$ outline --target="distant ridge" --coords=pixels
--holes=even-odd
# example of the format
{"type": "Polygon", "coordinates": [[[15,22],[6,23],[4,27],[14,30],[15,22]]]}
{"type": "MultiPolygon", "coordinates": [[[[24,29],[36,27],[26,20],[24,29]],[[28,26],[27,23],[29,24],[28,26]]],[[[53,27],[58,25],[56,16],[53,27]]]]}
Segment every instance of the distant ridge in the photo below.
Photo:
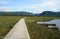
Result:
{"type": "Polygon", "coordinates": [[[28,15],[33,15],[33,13],[27,12],[0,12],[0,16],[3,15],[10,15],[8,16],[13,15],[17,15],[21,16],[28,15]]]}
{"type": "Polygon", "coordinates": [[[34,14],[37,16],[60,16],[60,12],[56,12],[50,11],[45,11],[39,14],[34,14]]]}
{"type": "Polygon", "coordinates": [[[50,11],[43,11],[42,13],[36,14],[38,13],[34,14],[30,12],[26,12],[22,11],[23,12],[0,12],[0,16],[4,15],[4,16],[8,15],[6,16],[12,16],[10,15],[15,16],[17,15],[18,16],[60,16],[60,12],[56,12],[50,11]]]}
{"type": "Polygon", "coordinates": [[[60,16],[60,12],[56,12],[50,11],[45,11],[40,14],[38,15],[43,16],[60,16]]]}

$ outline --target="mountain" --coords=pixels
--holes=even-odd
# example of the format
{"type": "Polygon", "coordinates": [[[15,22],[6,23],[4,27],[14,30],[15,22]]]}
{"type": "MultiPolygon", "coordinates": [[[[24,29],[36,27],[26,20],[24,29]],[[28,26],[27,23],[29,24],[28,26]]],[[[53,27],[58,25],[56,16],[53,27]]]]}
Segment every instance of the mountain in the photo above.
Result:
{"type": "Polygon", "coordinates": [[[33,15],[33,13],[27,12],[0,12],[0,16],[3,15],[10,15],[8,16],[13,15],[17,15],[21,16],[26,15],[33,15]]]}
{"type": "Polygon", "coordinates": [[[45,11],[39,14],[35,13],[37,14],[30,13],[32,12],[26,12],[23,11],[19,12],[0,12],[0,16],[5,15],[6,16],[7,15],[11,16],[12,15],[17,16],[15,15],[22,16],[60,16],[60,12],[56,12],[50,11],[45,11]]]}
{"type": "Polygon", "coordinates": [[[40,14],[38,15],[41,16],[60,16],[60,12],[56,12],[50,11],[45,11],[40,14]]]}

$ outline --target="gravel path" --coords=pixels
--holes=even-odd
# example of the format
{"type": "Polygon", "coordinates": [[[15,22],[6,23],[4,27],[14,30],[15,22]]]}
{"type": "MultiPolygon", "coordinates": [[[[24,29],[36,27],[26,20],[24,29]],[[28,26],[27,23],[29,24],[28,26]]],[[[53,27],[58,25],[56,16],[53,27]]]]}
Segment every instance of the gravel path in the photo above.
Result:
{"type": "Polygon", "coordinates": [[[22,18],[10,31],[3,39],[30,39],[30,37],[26,26],[24,18],[22,18]]]}

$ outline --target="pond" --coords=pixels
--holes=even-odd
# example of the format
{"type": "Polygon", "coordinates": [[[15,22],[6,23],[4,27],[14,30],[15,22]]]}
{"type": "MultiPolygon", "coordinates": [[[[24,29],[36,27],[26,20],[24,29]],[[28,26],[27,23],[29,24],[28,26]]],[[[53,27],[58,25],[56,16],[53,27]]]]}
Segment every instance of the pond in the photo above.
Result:
{"type": "Polygon", "coordinates": [[[52,20],[44,22],[36,22],[39,24],[56,24],[56,28],[57,26],[60,30],[60,19],[56,19],[52,20]]]}
{"type": "Polygon", "coordinates": [[[50,23],[55,23],[58,28],[60,29],[60,19],[53,19],[55,20],[51,20],[50,23]]]}

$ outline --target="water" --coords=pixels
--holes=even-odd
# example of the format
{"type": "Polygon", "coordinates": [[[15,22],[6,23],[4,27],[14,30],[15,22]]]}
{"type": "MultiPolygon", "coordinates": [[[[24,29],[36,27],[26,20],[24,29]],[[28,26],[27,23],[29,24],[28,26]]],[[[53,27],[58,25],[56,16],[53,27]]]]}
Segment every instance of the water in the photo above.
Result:
{"type": "Polygon", "coordinates": [[[56,28],[57,26],[60,30],[60,19],[54,19],[54,20],[43,22],[36,22],[39,24],[56,24],[56,28]]]}
{"type": "Polygon", "coordinates": [[[55,23],[58,28],[60,29],[60,19],[53,19],[55,20],[51,20],[50,23],[55,23]]]}

